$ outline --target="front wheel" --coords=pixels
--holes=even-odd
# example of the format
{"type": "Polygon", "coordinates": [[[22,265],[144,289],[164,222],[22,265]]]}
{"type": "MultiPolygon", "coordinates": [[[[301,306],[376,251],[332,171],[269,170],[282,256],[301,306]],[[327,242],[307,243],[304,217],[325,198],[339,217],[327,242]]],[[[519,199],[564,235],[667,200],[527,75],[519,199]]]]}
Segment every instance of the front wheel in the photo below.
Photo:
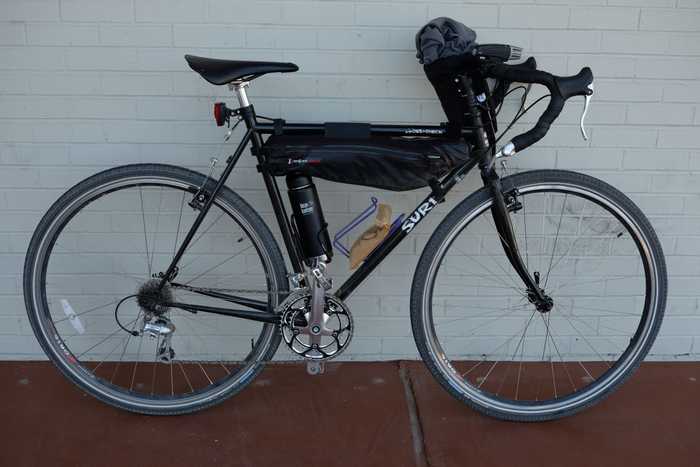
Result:
{"type": "Polygon", "coordinates": [[[283,257],[268,227],[251,207],[227,187],[221,190],[178,264],[177,274],[161,289],[159,276],[166,270],[200,211],[194,199],[211,194],[216,183],[197,172],[167,165],[141,164],[111,169],[88,178],[68,191],[51,207],[38,226],[31,241],[24,268],[24,295],[31,325],[44,351],[66,377],[96,398],[120,408],[147,414],[180,414],[208,407],[241,390],[260,372],[264,363],[272,357],[281,339],[276,325],[167,307],[161,303],[182,302],[195,305],[240,308],[211,294],[221,291],[263,304],[273,310],[288,291],[283,257]]]}
{"type": "Polygon", "coordinates": [[[600,180],[573,172],[550,170],[521,173],[501,180],[520,253],[533,279],[554,302],[550,311],[538,311],[504,253],[490,210],[493,201],[488,189],[479,190],[457,206],[432,235],[420,259],[413,281],[411,300],[412,328],[421,355],[435,379],[454,396],[485,414],[502,419],[520,421],[542,421],[571,415],[601,400],[630,376],[647,354],[662,322],[667,292],[666,268],[660,243],[645,215],[622,193],[600,180]]]}

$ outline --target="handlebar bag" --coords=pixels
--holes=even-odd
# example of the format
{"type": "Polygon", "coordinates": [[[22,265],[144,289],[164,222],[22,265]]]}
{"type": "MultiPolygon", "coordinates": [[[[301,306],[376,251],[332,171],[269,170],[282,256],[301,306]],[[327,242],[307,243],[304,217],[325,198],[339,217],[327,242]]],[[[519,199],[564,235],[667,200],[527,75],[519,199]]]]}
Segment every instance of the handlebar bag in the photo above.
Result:
{"type": "Polygon", "coordinates": [[[428,65],[440,59],[452,56],[459,56],[471,52],[476,45],[476,33],[471,29],[462,23],[447,17],[434,18],[419,30],[415,37],[417,53],[416,55],[420,63],[428,65]]]}
{"type": "Polygon", "coordinates": [[[464,140],[436,137],[405,137],[371,136],[359,138],[328,137],[324,135],[286,135],[282,134],[269,137],[262,148],[266,156],[265,166],[272,175],[280,176],[294,173],[298,173],[342,183],[365,186],[394,191],[406,191],[428,186],[430,180],[444,176],[450,169],[470,159],[468,145],[464,140]]]}
{"type": "Polygon", "coordinates": [[[424,65],[424,72],[434,88],[448,120],[448,130],[450,134],[457,135],[461,132],[461,128],[465,126],[465,105],[454,80],[455,76],[462,71],[457,65],[464,65],[464,57],[470,57],[472,52],[477,45],[475,32],[463,24],[453,19],[441,17],[433,19],[419,30],[415,37],[418,61],[424,65]]]}

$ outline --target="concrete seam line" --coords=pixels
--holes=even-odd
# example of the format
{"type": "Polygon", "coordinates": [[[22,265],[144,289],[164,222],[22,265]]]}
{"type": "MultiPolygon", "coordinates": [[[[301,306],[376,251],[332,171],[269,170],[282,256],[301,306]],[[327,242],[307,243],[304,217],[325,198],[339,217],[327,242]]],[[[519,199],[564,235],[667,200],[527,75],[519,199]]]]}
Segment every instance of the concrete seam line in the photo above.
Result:
{"type": "Polygon", "coordinates": [[[412,383],[405,365],[403,361],[398,361],[399,375],[403,385],[407,406],[413,444],[415,461],[417,467],[430,467],[426,456],[423,432],[412,383]]]}

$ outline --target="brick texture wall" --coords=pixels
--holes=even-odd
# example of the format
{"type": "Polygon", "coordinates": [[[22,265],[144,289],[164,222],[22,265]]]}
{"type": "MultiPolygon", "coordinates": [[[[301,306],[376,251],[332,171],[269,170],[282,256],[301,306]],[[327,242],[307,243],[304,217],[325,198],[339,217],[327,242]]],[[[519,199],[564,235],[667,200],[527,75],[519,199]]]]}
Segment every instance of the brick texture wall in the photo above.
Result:
{"type": "MultiPolygon", "coordinates": [[[[266,76],[255,81],[249,93],[260,114],[304,121],[441,122],[443,113],[414,56],[414,32],[435,16],[452,16],[478,31],[479,41],[518,44],[537,59],[541,68],[556,74],[571,74],[588,64],[596,74],[596,91],[589,119],[590,141],[580,139],[577,126],[581,103],[570,104],[553,130],[538,146],[518,156],[514,169],[555,168],[575,169],[602,178],[626,192],[651,219],[663,243],[670,271],[670,295],[666,319],[653,352],[656,359],[695,358],[700,354],[700,116],[700,1],[688,0],[502,0],[498,2],[352,1],[110,0],[2,0],[0,12],[0,357],[29,358],[42,356],[28,324],[21,295],[21,268],[28,240],[41,215],[66,188],[101,169],[130,162],[167,162],[205,171],[210,156],[227,154],[222,131],[211,122],[211,103],[217,98],[232,99],[224,88],[211,87],[185,65],[184,53],[226,58],[294,61],[301,69],[297,74],[266,76]]],[[[380,359],[416,356],[408,316],[408,294],[412,272],[429,234],[452,205],[479,186],[478,177],[468,177],[448,204],[440,206],[349,301],[358,328],[349,358],[380,359]]],[[[346,223],[376,195],[393,206],[395,212],[409,212],[423,196],[423,192],[388,193],[318,182],[332,232],[346,223]]],[[[253,204],[273,227],[272,213],[251,158],[247,156],[228,184],[253,204]]],[[[330,267],[337,282],[347,276],[347,264],[341,258],[330,267]]],[[[516,109],[512,101],[503,113],[516,109]]],[[[535,113],[522,124],[532,123],[535,113]]]]}

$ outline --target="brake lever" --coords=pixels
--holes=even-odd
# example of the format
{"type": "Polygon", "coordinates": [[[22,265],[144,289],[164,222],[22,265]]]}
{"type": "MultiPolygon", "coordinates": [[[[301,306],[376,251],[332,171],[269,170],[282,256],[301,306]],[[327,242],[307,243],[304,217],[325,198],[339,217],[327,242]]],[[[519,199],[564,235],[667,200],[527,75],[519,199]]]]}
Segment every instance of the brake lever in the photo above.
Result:
{"type": "Polygon", "coordinates": [[[585,101],[583,111],[580,120],[580,128],[583,139],[587,141],[588,140],[588,136],[585,129],[584,125],[586,116],[589,108],[591,98],[593,94],[594,89],[594,85],[592,82],[587,86],[591,93],[587,93],[584,97],[585,101]]]}

